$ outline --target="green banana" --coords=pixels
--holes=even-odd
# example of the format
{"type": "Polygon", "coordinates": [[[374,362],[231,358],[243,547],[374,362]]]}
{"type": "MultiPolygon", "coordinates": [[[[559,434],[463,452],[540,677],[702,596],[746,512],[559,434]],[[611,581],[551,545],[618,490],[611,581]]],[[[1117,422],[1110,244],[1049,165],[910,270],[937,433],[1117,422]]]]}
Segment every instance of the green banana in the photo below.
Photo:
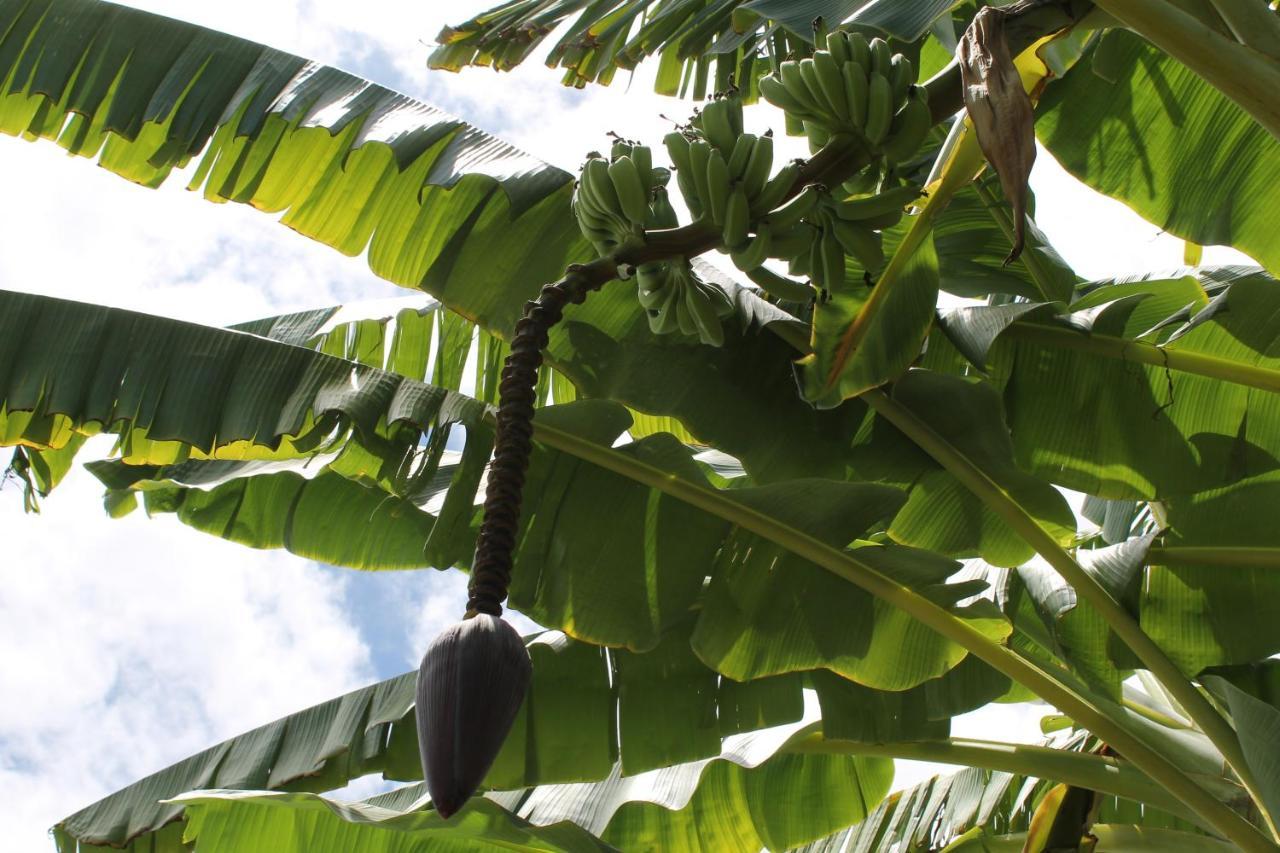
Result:
{"type": "Polygon", "coordinates": [[[708,200],[707,207],[711,215],[711,222],[718,226],[723,225],[726,209],[731,191],[731,185],[727,164],[723,155],[719,149],[713,148],[710,153],[707,163],[706,176],[708,200]]]}
{"type": "Polygon", "coordinates": [[[827,267],[823,247],[823,243],[825,231],[820,227],[815,229],[808,255],[808,274],[815,286],[820,290],[824,291],[828,290],[827,283],[827,267]]]}
{"type": "Polygon", "coordinates": [[[736,181],[741,179],[745,173],[756,138],[753,134],[742,134],[737,139],[728,158],[728,168],[731,179],[736,181]]]}
{"type": "Polygon", "coordinates": [[[772,248],[772,230],[765,224],[761,224],[757,229],[755,236],[740,250],[731,252],[731,259],[736,266],[746,273],[762,265],[769,256],[772,248]]]}
{"type": "Polygon", "coordinates": [[[748,198],[754,200],[760,196],[768,181],[773,159],[773,140],[771,136],[766,134],[765,136],[755,137],[747,164],[741,179],[746,188],[748,198]]]}
{"type": "Polygon", "coordinates": [[[671,283],[668,275],[669,271],[669,264],[664,261],[655,261],[642,264],[636,269],[637,291],[638,300],[643,308],[649,309],[658,308],[668,296],[666,292],[671,283]]]}
{"type": "Polygon", "coordinates": [[[682,286],[672,270],[667,270],[665,285],[657,294],[653,304],[646,310],[651,331],[658,335],[673,334],[680,331],[678,319],[678,307],[682,302],[682,286]]]}
{"type": "Polygon", "coordinates": [[[743,115],[743,105],[740,97],[737,94],[723,99],[729,104],[729,109],[728,114],[732,133],[736,137],[742,134],[744,130],[743,115]]]}
{"type": "Polygon", "coordinates": [[[831,134],[824,125],[805,121],[803,125],[807,137],[808,145],[811,154],[815,154],[819,150],[827,145],[831,138],[831,134]]]}
{"type": "Polygon", "coordinates": [[[672,131],[664,136],[664,143],[669,157],[677,172],[688,169],[690,165],[689,155],[690,141],[684,134],[678,131],[672,131]]]}
{"type": "MultiPolygon", "coordinates": [[[[694,185],[699,208],[701,212],[698,218],[711,213],[710,196],[707,181],[707,166],[712,149],[709,143],[702,140],[697,140],[690,145],[690,177],[694,185]]],[[[691,201],[686,197],[692,214],[694,207],[691,201]]]]}
{"type": "Polygon", "coordinates": [[[812,235],[809,235],[809,244],[798,253],[790,258],[788,262],[788,271],[790,275],[797,276],[811,275],[814,267],[814,247],[816,242],[812,235]]]}
{"type": "Polygon", "coordinates": [[[700,217],[702,210],[701,200],[696,197],[696,185],[692,180],[692,169],[690,157],[690,140],[680,131],[673,131],[664,136],[664,142],[668,155],[676,171],[677,182],[679,189],[694,220],[700,217]]]}
{"type": "Polygon", "coordinates": [[[783,231],[790,228],[798,223],[815,209],[819,200],[819,193],[816,185],[810,185],[805,187],[790,201],[782,207],[768,213],[765,219],[771,228],[778,232],[783,231]]]}
{"type": "Polygon", "coordinates": [[[630,156],[635,165],[646,195],[653,189],[657,177],[652,162],[652,152],[648,146],[640,145],[635,145],[632,149],[630,156]]]}
{"type": "Polygon", "coordinates": [[[888,78],[878,72],[872,72],[869,77],[867,118],[863,128],[866,137],[874,145],[879,145],[888,134],[894,113],[893,108],[892,88],[888,78]]]}
{"type": "Polygon", "coordinates": [[[726,204],[723,229],[722,233],[724,246],[731,250],[736,249],[746,243],[750,222],[749,203],[745,188],[741,183],[735,184],[726,204]]]}
{"type": "Polygon", "coordinates": [[[752,199],[752,212],[758,216],[768,214],[783,201],[794,185],[804,161],[793,160],[784,165],[775,175],[766,182],[761,190],[752,199]]]}
{"type": "Polygon", "coordinates": [[[891,72],[892,62],[892,52],[887,42],[883,38],[876,37],[871,40],[869,45],[870,55],[869,71],[879,73],[888,77],[891,72]]]}
{"type": "Polygon", "coordinates": [[[633,224],[642,225],[647,217],[647,193],[636,165],[630,156],[622,155],[608,166],[609,177],[626,218],[633,224]]]}
{"type": "Polygon", "coordinates": [[[830,217],[828,217],[828,227],[824,227],[820,243],[822,278],[821,286],[829,292],[839,291],[843,289],[845,278],[845,251],[842,243],[836,236],[829,227],[830,217]]]}
{"type": "Polygon", "coordinates": [[[813,227],[806,223],[802,222],[784,230],[765,225],[761,227],[768,227],[772,234],[770,256],[779,259],[789,260],[802,253],[811,245],[813,227]]]}
{"type": "Polygon", "coordinates": [[[814,58],[806,58],[800,62],[801,77],[811,97],[820,107],[819,117],[823,124],[830,126],[838,124],[838,117],[825,95],[824,91],[818,77],[814,58]]]}
{"type": "Polygon", "coordinates": [[[860,224],[868,228],[875,230],[882,230],[891,228],[895,226],[906,216],[906,209],[897,209],[875,216],[869,217],[856,221],[860,224]]]}
{"type": "Polygon", "coordinates": [[[708,142],[727,156],[732,151],[737,135],[734,131],[729,113],[731,108],[728,99],[718,99],[706,104],[695,122],[708,142]]]}
{"type": "Polygon", "coordinates": [[[614,142],[611,148],[609,159],[611,161],[615,160],[622,156],[630,156],[633,150],[633,144],[618,137],[614,142]]]}
{"type": "Polygon", "coordinates": [[[831,33],[828,22],[825,17],[820,15],[812,20],[813,35],[814,37],[813,41],[815,48],[822,49],[827,42],[831,33]]]}
{"type": "Polygon", "coordinates": [[[851,61],[855,62],[862,68],[864,75],[871,70],[871,51],[867,39],[860,33],[851,32],[844,35],[851,61]]]}
{"type": "Polygon", "coordinates": [[[780,300],[795,302],[808,302],[813,298],[814,292],[811,285],[791,279],[763,266],[759,266],[745,271],[748,278],[766,293],[780,300]]]}
{"type": "Polygon", "coordinates": [[[678,187],[691,216],[695,221],[702,218],[704,211],[704,205],[698,194],[697,186],[693,179],[692,174],[687,170],[677,171],[677,181],[678,187]]]}
{"type": "Polygon", "coordinates": [[[591,158],[585,163],[579,185],[589,210],[593,208],[597,214],[615,221],[621,225],[626,225],[626,219],[609,174],[609,166],[603,158],[591,158]]]}
{"type": "Polygon", "coordinates": [[[608,232],[612,234],[617,227],[616,221],[608,217],[602,215],[579,194],[574,198],[573,205],[574,212],[584,230],[588,228],[595,230],[608,232]]]}
{"type": "Polygon", "coordinates": [[[722,323],[709,294],[703,288],[707,286],[694,279],[685,290],[685,303],[691,316],[699,338],[703,344],[718,347],[724,344],[724,333],[722,323]]]}
{"type": "Polygon", "coordinates": [[[891,82],[895,104],[901,105],[906,97],[910,88],[915,82],[915,72],[913,64],[910,59],[900,54],[894,54],[891,61],[891,69],[888,75],[891,82]]]}
{"type": "Polygon", "coordinates": [[[931,129],[933,121],[925,90],[920,87],[913,87],[905,103],[895,116],[891,125],[889,135],[882,145],[882,150],[887,160],[892,163],[903,162],[915,154],[931,129]]]}
{"type": "Polygon", "coordinates": [[[654,187],[652,195],[653,200],[649,206],[649,214],[645,222],[646,229],[666,229],[678,227],[678,216],[670,201],[668,194],[664,187],[654,187]]]}
{"type": "Polygon", "coordinates": [[[832,203],[831,208],[838,218],[850,221],[868,219],[895,211],[901,212],[905,206],[917,200],[921,194],[921,188],[914,184],[907,184],[873,195],[832,203]]]}
{"type": "Polygon", "coordinates": [[[823,51],[817,51],[812,58],[814,73],[821,88],[821,92],[834,114],[840,121],[841,125],[848,125],[851,119],[841,68],[830,53],[823,51]]]}
{"type": "Polygon", "coordinates": [[[582,230],[584,234],[591,243],[598,256],[602,257],[609,256],[617,249],[619,244],[613,237],[611,232],[601,232],[583,227],[582,230]]]}
{"type": "Polygon", "coordinates": [[[848,44],[843,33],[837,30],[829,33],[825,41],[825,48],[839,66],[851,60],[848,44]]]}
{"type": "MultiPolygon", "coordinates": [[[[794,137],[803,135],[803,121],[801,117],[794,113],[788,112],[784,112],[784,126],[786,135],[794,137]]],[[[812,116],[805,116],[805,118],[815,118],[812,116]]]]}
{"type": "Polygon", "coordinates": [[[875,157],[863,170],[852,176],[841,185],[841,190],[848,196],[862,195],[876,192],[880,184],[882,174],[884,170],[883,157],[875,157]]]}
{"type": "Polygon", "coordinates": [[[677,290],[673,297],[675,316],[680,334],[687,336],[692,336],[698,334],[698,328],[696,320],[691,308],[688,303],[688,292],[693,286],[686,280],[677,290]]]}
{"type": "Polygon", "coordinates": [[[852,127],[860,129],[864,127],[867,119],[868,95],[868,79],[861,66],[855,63],[847,63],[841,68],[844,87],[844,93],[852,127]]]}
{"type": "Polygon", "coordinates": [[[803,78],[799,63],[794,60],[788,60],[781,63],[779,67],[779,74],[789,96],[800,103],[803,107],[805,112],[817,119],[822,119],[826,111],[813,98],[808,87],[803,78]]]}
{"type": "Polygon", "coordinates": [[[794,116],[800,119],[811,119],[816,117],[809,105],[801,101],[790,93],[789,89],[779,78],[772,76],[765,76],[760,79],[759,84],[760,93],[768,102],[781,109],[790,116],[794,116]]]}
{"type": "Polygon", "coordinates": [[[879,271],[885,262],[885,258],[879,235],[862,223],[841,220],[833,216],[829,222],[830,230],[836,241],[841,246],[843,251],[856,258],[866,271],[874,273],[879,271]]]}

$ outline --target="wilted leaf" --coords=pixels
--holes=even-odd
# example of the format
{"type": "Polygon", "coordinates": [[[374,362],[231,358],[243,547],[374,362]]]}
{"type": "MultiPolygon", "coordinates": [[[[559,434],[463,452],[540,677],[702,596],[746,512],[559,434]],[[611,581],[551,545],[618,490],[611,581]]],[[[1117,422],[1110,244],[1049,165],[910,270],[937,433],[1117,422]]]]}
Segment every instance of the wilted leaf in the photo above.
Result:
{"type": "Polygon", "coordinates": [[[980,146],[999,176],[1004,193],[1013,206],[1015,238],[1006,263],[1015,260],[1022,251],[1025,229],[1027,186],[1035,155],[1035,139],[1033,109],[1009,50],[1004,31],[1005,9],[985,6],[975,17],[959,42],[958,53],[966,107],[977,131],[980,146]]]}

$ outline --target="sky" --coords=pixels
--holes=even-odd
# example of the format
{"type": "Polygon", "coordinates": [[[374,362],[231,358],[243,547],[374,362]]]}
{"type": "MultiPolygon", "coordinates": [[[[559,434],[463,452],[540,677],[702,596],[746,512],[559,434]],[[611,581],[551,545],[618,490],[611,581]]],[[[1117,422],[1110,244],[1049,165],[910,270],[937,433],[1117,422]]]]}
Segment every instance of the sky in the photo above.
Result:
{"type": "MultiPolygon", "coordinates": [[[[279,551],[253,551],[196,533],[166,516],[150,520],[139,512],[117,522],[104,515],[97,481],[78,470],[32,515],[23,515],[18,488],[0,489],[0,523],[7,557],[0,566],[0,698],[0,835],[12,851],[49,850],[46,829],[61,817],[126,784],[220,740],[330,697],[413,668],[431,635],[459,615],[466,580],[459,572],[358,573],[326,567],[279,551]]],[[[0,288],[61,296],[216,325],[348,301],[410,295],[369,273],[361,259],[347,258],[298,236],[244,205],[212,205],[185,191],[178,176],[158,191],[137,187],[48,143],[30,144],[4,136],[0,141],[0,235],[0,288]]],[[[426,70],[428,46],[443,23],[457,23],[490,4],[483,2],[416,3],[365,0],[359,7],[333,0],[224,0],[214,5],[150,0],[127,4],[194,21],[351,71],[441,107],[554,164],[574,170],[587,151],[607,146],[608,130],[658,143],[669,124],[659,115],[685,116],[691,105],[653,95],[646,65],[637,80],[579,91],[560,87],[558,74],[534,62],[508,75],[477,68],[459,75],[426,70]]],[[[1076,271],[1089,278],[1177,267],[1183,245],[1117,203],[1080,186],[1042,151],[1031,182],[1038,195],[1038,222],[1076,271]]],[[[957,721],[955,735],[1033,740],[1043,706],[1006,706],[957,721]]],[[[748,110],[750,124],[781,126],[780,115],[765,107],[748,110]]],[[[898,784],[913,784],[934,769],[903,765],[898,784]]],[[[1239,260],[1231,250],[1209,248],[1205,262],[1239,260]]]]}

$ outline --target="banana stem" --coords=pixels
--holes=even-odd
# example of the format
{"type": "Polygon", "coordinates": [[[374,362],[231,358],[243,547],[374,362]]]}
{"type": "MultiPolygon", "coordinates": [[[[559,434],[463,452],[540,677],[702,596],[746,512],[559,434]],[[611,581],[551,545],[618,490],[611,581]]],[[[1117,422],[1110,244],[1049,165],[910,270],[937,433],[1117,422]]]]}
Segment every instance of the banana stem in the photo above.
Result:
{"type": "Polygon", "coordinates": [[[884,757],[960,765],[1051,780],[1152,805],[1167,811],[1197,819],[1182,804],[1127,761],[1093,754],[1033,745],[959,738],[937,741],[881,743],[866,743],[823,738],[819,722],[799,732],[782,750],[786,752],[809,754],[836,754],[884,757]]]}
{"type": "Polygon", "coordinates": [[[1267,391],[1280,393],[1280,370],[1265,368],[1213,356],[1100,334],[1088,334],[1067,328],[1020,321],[1012,324],[1003,332],[1002,336],[1034,342],[1041,345],[1073,349],[1090,353],[1218,379],[1267,391]]]}
{"type": "Polygon", "coordinates": [[[1219,832],[1247,851],[1270,851],[1276,849],[1251,824],[1103,710],[1054,675],[1015,653],[932,601],[880,573],[851,554],[832,547],[762,513],[734,501],[717,491],[684,479],[576,435],[534,422],[535,440],[643,484],[758,535],[848,581],[900,609],[1027,688],[1119,751],[1128,761],[1213,826],[1219,832]]]}
{"type": "Polygon", "coordinates": [[[1221,714],[1187,678],[1119,603],[1091,576],[1087,573],[1021,505],[968,458],[911,411],[880,390],[873,390],[862,395],[862,399],[927,453],[1036,550],[1075,591],[1093,606],[1116,634],[1181,705],[1188,715],[1221,753],[1265,815],[1259,789],[1247,762],[1235,731],[1221,714]]]}
{"type": "Polygon", "coordinates": [[[1280,59],[1280,18],[1272,8],[1256,0],[1211,0],[1211,4],[1236,38],[1243,44],[1275,59],[1280,59]]]}
{"type": "Polygon", "coordinates": [[[1151,721],[1168,728],[1187,730],[1193,728],[1183,721],[1159,712],[1129,698],[1123,698],[1121,702],[1122,706],[1139,715],[1151,721]]]}

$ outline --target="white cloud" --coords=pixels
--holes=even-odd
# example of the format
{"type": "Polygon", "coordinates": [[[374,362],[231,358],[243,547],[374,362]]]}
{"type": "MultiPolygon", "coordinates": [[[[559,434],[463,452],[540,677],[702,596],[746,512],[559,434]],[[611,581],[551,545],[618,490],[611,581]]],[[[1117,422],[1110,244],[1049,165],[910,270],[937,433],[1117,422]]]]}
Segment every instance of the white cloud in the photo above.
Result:
{"type": "Polygon", "coordinates": [[[0,255],[0,287],[49,294],[217,325],[359,298],[404,293],[372,275],[362,259],[345,257],[272,222],[271,218],[240,204],[213,205],[186,191],[180,176],[158,191],[136,186],[81,158],[70,158],[50,143],[24,144],[5,137],[0,162],[0,180],[6,188],[6,204],[0,207],[0,229],[4,229],[11,250],[0,255]]]}
{"type": "Polygon", "coordinates": [[[148,520],[140,513],[120,521],[109,520],[101,510],[99,485],[86,472],[74,472],[36,516],[22,516],[12,485],[0,493],[0,524],[6,531],[4,570],[0,571],[0,646],[6,653],[0,673],[0,777],[0,830],[8,849],[42,850],[45,830],[57,820],[121,786],[218,741],[372,681],[367,649],[344,611],[347,580],[284,553],[253,551],[190,532],[168,518],[148,520]]]}

